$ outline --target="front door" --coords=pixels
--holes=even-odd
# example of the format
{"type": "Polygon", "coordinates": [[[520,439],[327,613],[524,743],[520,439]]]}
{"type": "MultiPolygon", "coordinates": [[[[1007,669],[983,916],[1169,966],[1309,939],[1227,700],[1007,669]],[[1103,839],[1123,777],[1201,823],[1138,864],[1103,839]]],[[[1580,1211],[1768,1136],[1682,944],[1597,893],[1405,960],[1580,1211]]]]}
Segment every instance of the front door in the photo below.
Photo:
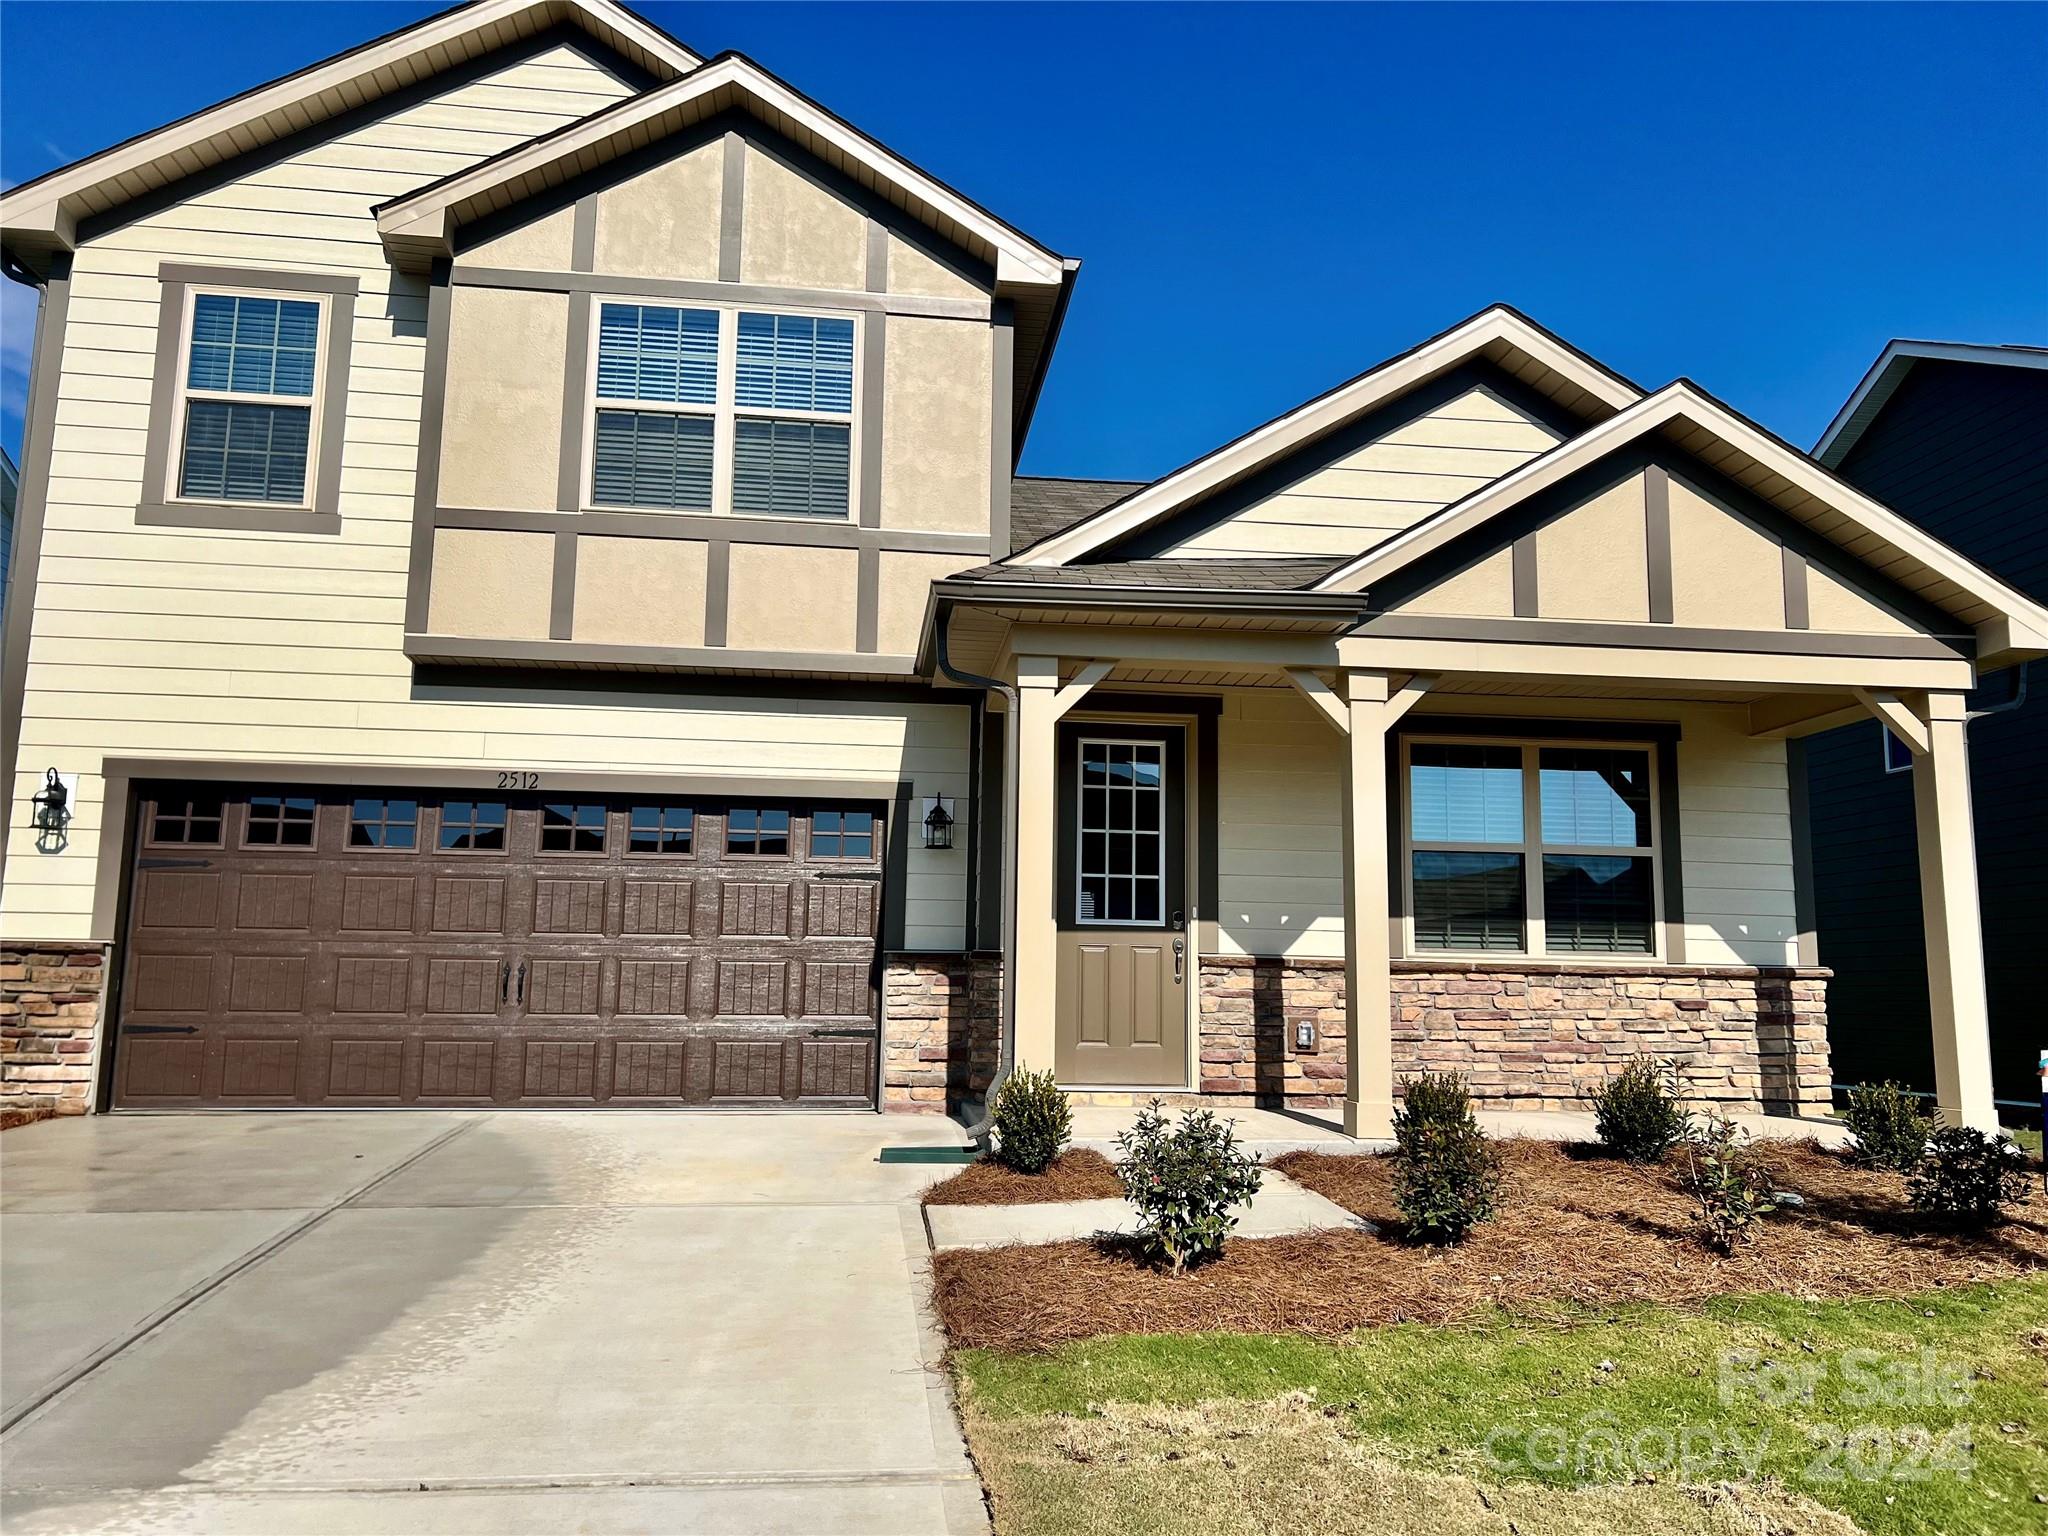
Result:
{"type": "Polygon", "coordinates": [[[1187,1081],[1187,984],[1192,961],[1187,945],[1185,830],[1185,730],[1177,725],[1069,721],[1061,726],[1056,905],[1058,922],[1056,1074],[1066,1084],[1184,1087],[1187,1081]]]}

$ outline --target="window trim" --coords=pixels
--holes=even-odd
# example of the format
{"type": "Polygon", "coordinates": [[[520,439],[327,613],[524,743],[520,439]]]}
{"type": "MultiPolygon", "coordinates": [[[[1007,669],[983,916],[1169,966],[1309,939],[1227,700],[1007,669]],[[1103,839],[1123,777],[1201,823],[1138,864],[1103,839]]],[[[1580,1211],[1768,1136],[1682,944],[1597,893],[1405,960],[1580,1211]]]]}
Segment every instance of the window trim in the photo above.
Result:
{"type": "MultiPolygon", "coordinates": [[[[157,834],[158,819],[165,802],[160,794],[150,796],[143,845],[154,848],[190,848],[225,850],[228,845],[228,828],[233,802],[232,797],[223,794],[213,797],[219,800],[218,829],[215,838],[209,841],[182,840],[174,841],[160,838],[157,834]]],[[[197,797],[188,793],[182,803],[188,804],[197,797]]],[[[192,817],[188,814],[176,818],[189,823],[192,817]]]]}
{"type": "Polygon", "coordinates": [[[622,857],[628,859],[644,858],[664,861],[693,860],[700,858],[702,845],[698,810],[694,804],[673,800],[634,800],[629,797],[624,805],[625,825],[625,840],[620,850],[622,857]],[[680,852],[662,849],[640,850],[633,847],[635,811],[651,809],[661,813],[662,819],[654,830],[657,837],[664,836],[670,831],[666,818],[669,811],[683,811],[689,815],[688,848],[680,852]]]}
{"type": "Polygon", "coordinates": [[[813,806],[805,815],[807,854],[812,861],[833,863],[870,864],[876,862],[881,844],[882,817],[866,807],[840,805],[836,806],[813,806]],[[838,838],[842,847],[848,837],[867,837],[870,847],[868,854],[825,854],[818,851],[817,844],[818,835],[817,817],[822,813],[841,817],[840,829],[824,835],[838,838]],[[852,815],[868,815],[870,823],[867,833],[849,832],[845,826],[845,818],[852,815]]]}
{"type": "MultiPolygon", "coordinates": [[[[423,840],[423,850],[437,857],[484,858],[508,859],[512,851],[514,818],[519,807],[511,801],[492,800],[478,795],[471,797],[443,794],[430,801],[422,801],[422,817],[429,803],[434,811],[433,838],[430,845],[423,840]],[[502,845],[496,848],[464,847],[457,848],[443,846],[441,842],[446,808],[452,798],[453,802],[475,806],[490,805],[502,806],[506,815],[499,829],[503,834],[502,845]]],[[[463,824],[474,834],[476,823],[472,820],[463,824]]]]}
{"type": "Polygon", "coordinates": [[[760,520],[806,527],[858,525],[862,492],[863,416],[866,404],[865,330],[870,318],[861,310],[758,301],[740,298],[686,299],[670,296],[607,292],[594,295],[583,321],[586,335],[577,510],[585,513],[760,520]],[[716,383],[713,403],[599,399],[597,389],[602,313],[606,304],[715,312],[719,318],[716,383]],[[713,421],[711,505],[708,509],[623,505],[595,501],[596,417],[600,410],[661,413],[707,417],[713,421]],[[852,324],[851,408],[847,413],[737,405],[738,329],[741,312],[845,320],[852,324]],[[759,511],[735,511],[732,500],[738,419],[844,424],[848,432],[847,501],[843,518],[759,511]]]}
{"type": "MultiPolygon", "coordinates": [[[[796,830],[799,813],[787,806],[756,800],[753,804],[726,804],[719,811],[719,832],[720,854],[722,858],[748,861],[787,862],[796,859],[796,830]],[[732,845],[731,817],[734,810],[751,811],[758,817],[779,810],[788,819],[782,833],[786,848],[780,853],[754,851],[748,852],[735,851],[732,845]]],[[[753,836],[757,846],[763,831],[757,823],[753,836]]]]}
{"type": "MultiPolygon", "coordinates": [[[[534,856],[539,859],[604,860],[614,852],[615,846],[612,841],[613,803],[607,799],[557,799],[544,797],[534,803],[534,856]],[[575,812],[595,808],[601,812],[597,828],[600,835],[600,845],[597,849],[565,848],[550,848],[545,845],[545,835],[550,829],[546,819],[547,813],[552,807],[566,807],[572,814],[567,828],[573,842],[576,835],[589,830],[575,819],[575,812]]],[[[508,841],[510,811],[508,806],[508,841]]]]}
{"type": "Polygon", "coordinates": [[[1655,738],[1560,735],[1527,736],[1505,733],[1465,734],[1420,729],[1401,733],[1394,765],[1399,784],[1392,798],[1396,811],[1401,909],[1397,930],[1401,958],[1459,963],[1520,962],[1567,965],[1644,966],[1669,964],[1673,949],[1665,885],[1664,787],[1659,743],[1655,738]],[[1416,840],[1412,834],[1411,753],[1416,744],[1512,747],[1521,753],[1522,841],[1515,845],[1416,840]],[[1514,852],[1523,863],[1523,944],[1517,949],[1483,950],[1421,948],[1416,941],[1413,854],[1417,852],[1514,852]],[[1647,759],[1649,798],[1646,814],[1651,839],[1647,847],[1598,847],[1574,844],[1547,845],[1542,839],[1540,752],[1557,748],[1641,752],[1647,759]],[[1582,950],[1552,951],[1547,948],[1543,880],[1544,854],[1650,859],[1650,952],[1641,954],[1582,950]]]}
{"type": "MultiPolygon", "coordinates": [[[[1072,894],[1075,926],[1167,931],[1172,925],[1165,902],[1167,865],[1167,809],[1172,788],[1167,781],[1169,751],[1164,739],[1093,736],[1084,733],[1075,737],[1074,884],[1072,894]],[[1159,796],[1159,824],[1154,834],[1158,844],[1157,874],[1133,869],[1131,874],[1156,880],[1160,898],[1157,919],[1149,922],[1137,919],[1089,918],[1082,915],[1082,895],[1087,874],[1083,852],[1088,831],[1084,809],[1087,784],[1081,774],[1087,749],[1092,746],[1147,748],[1159,753],[1160,783],[1155,793],[1159,796]]],[[[1099,878],[1120,878],[1104,870],[1099,878]]],[[[1107,834],[1112,828],[1097,829],[1107,834]]]]}
{"type": "Polygon", "coordinates": [[[157,343],[145,453],[142,496],[136,511],[137,524],[247,531],[338,534],[340,530],[340,476],[358,283],[357,278],[256,268],[215,267],[166,262],[158,269],[161,288],[157,343]],[[322,310],[312,398],[237,396],[257,403],[304,404],[311,407],[305,492],[300,503],[246,502],[182,496],[177,489],[184,439],[191,324],[196,294],[200,292],[317,302],[322,310]]]}
{"type": "Polygon", "coordinates": [[[321,845],[321,812],[325,801],[317,790],[309,793],[295,792],[291,785],[251,791],[237,797],[239,834],[235,847],[239,850],[273,854],[306,856],[319,852],[321,845]],[[302,823],[287,820],[284,812],[294,800],[310,800],[312,804],[309,839],[304,843],[290,843],[282,840],[282,828],[302,823]],[[274,821],[266,816],[263,823],[277,825],[281,839],[273,843],[251,841],[250,830],[256,823],[253,812],[259,800],[277,800],[279,815],[274,821]]]}
{"type": "MultiPolygon", "coordinates": [[[[364,856],[417,856],[423,852],[427,802],[416,794],[409,798],[414,806],[413,843],[412,847],[401,847],[385,843],[359,845],[354,842],[354,829],[359,824],[354,810],[360,801],[372,801],[388,808],[393,801],[407,798],[399,795],[361,795],[351,794],[343,805],[342,853],[345,857],[364,856]]],[[[388,814],[377,822],[363,823],[387,829],[409,824],[389,821],[388,814]]]]}

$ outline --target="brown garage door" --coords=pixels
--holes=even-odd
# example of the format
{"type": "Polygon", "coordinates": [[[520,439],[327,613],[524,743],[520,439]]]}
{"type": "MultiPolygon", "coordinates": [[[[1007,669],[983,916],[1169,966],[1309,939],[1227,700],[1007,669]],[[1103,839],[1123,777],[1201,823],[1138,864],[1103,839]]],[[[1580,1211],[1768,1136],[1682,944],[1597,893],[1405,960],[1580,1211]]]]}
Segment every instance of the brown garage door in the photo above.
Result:
{"type": "Polygon", "coordinates": [[[140,799],[115,1071],[121,1107],[351,1105],[855,1105],[872,1103],[877,1070],[877,940],[884,850],[882,805],[659,797],[520,797],[182,785],[146,787],[140,799]]]}

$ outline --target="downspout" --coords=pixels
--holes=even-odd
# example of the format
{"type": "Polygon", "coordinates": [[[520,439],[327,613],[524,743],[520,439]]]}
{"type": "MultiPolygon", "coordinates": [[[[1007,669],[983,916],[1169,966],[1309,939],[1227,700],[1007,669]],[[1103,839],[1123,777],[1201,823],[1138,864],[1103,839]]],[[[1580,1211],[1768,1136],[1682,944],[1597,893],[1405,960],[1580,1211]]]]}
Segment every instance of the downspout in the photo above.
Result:
{"type": "MultiPolygon", "coordinates": [[[[1015,1023],[1013,964],[1016,944],[1016,901],[1019,746],[1018,718],[1019,698],[1015,685],[954,667],[949,654],[950,605],[941,603],[935,619],[935,660],[940,671],[956,684],[1001,693],[1007,704],[1004,744],[1004,775],[1000,855],[1004,863],[1001,879],[1001,944],[1003,964],[1000,986],[998,1053],[981,1118],[967,1130],[969,1135],[985,1153],[990,1144],[992,1121],[989,1106],[1013,1067],[1015,1023]]],[[[985,785],[976,783],[977,817],[985,785]]]]}

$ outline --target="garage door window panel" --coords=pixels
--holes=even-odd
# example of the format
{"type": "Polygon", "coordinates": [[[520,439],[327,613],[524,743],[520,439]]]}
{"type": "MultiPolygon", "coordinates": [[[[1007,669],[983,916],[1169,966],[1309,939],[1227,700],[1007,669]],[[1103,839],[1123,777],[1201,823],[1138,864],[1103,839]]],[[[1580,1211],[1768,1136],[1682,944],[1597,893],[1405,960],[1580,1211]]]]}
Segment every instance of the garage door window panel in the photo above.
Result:
{"type": "Polygon", "coordinates": [[[249,797],[242,845],[249,848],[311,848],[315,845],[318,802],[311,796],[262,795],[249,797]]]}
{"type": "Polygon", "coordinates": [[[572,854],[601,855],[605,851],[607,839],[607,808],[604,804],[572,803],[548,803],[541,807],[539,850],[545,854],[572,854]]]}
{"type": "Polygon", "coordinates": [[[838,860],[872,860],[874,851],[874,819],[873,812],[819,809],[811,818],[811,853],[814,858],[838,860]]]}
{"type": "Polygon", "coordinates": [[[351,803],[348,844],[351,850],[412,853],[418,848],[419,801],[415,800],[358,798],[351,803]]]}
{"type": "Polygon", "coordinates": [[[152,813],[148,840],[152,845],[219,847],[223,846],[224,802],[221,796],[188,795],[156,801],[152,813]]]}
{"type": "Polygon", "coordinates": [[[692,854],[695,834],[695,815],[692,807],[672,805],[633,805],[629,812],[628,853],[685,857],[692,854]]]}
{"type": "Polygon", "coordinates": [[[754,858],[788,858],[790,851],[790,813],[782,809],[735,808],[727,811],[725,849],[729,857],[754,858]]]}
{"type": "Polygon", "coordinates": [[[437,846],[439,851],[451,853],[505,853],[507,846],[507,805],[502,802],[444,801],[440,807],[437,846]]]}

